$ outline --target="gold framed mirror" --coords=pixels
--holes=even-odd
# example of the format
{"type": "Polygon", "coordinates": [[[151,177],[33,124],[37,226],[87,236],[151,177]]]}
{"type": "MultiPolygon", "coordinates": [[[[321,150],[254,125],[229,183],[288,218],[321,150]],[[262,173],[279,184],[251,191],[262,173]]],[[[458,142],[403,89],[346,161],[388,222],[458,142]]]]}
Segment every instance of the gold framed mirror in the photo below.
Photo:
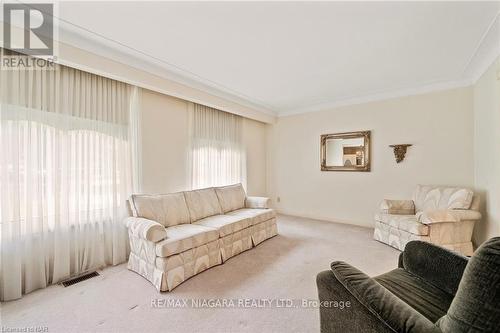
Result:
{"type": "Polygon", "coordinates": [[[370,171],[370,131],[360,131],[356,132],[352,132],[329,134],[321,135],[320,146],[321,154],[320,152],[321,171],[358,171],[365,172],[370,171]]]}

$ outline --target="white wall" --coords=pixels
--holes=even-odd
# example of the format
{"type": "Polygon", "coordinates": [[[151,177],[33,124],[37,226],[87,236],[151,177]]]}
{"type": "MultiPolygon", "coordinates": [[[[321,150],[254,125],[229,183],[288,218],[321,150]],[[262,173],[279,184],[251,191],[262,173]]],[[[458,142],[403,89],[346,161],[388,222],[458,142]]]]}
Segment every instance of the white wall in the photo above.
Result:
{"type": "Polygon", "coordinates": [[[141,99],[141,133],[142,155],[142,192],[147,193],[167,193],[186,190],[189,183],[187,159],[189,138],[188,133],[188,102],[172,97],[143,89],[141,99]]]}
{"type": "Polygon", "coordinates": [[[500,57],[495,63],[491,65],[478,81],[474,87],[474,124],[475,130],[474,134],[475,168],[475,187],[481,193],[482,201],[482,208],[483,220],[476,226],[474,236],[476,245],[491,237],[500,235],[500,57]]]}
{"type": "MultiPolygon", "coordinates": [[[[184,100],[143,89],[141,99],[141,134],[142,156],[142,193],[166,193],[185,190],[189,189],[189,180],[188,151],[189,144],[188,127],[188,102],[184,100]]],[[[266,189],[266,124],[249,119],[244,118],[242,132],[243,142],[247,152],[247,190],[250,195],[265,195],[266,189]]]]}
{"type": "Polygon", "coordinates": [[[379,203],[384,198],[410,198],[416,184],[433,184],[474,186],[474,166],[473,143],[474,127],[472,107],[472,88],[462,88],[453,90],[343,107],[327,111],[303,114],[280,118],[274,126],[269,128],[268,179],[268,191],[277,209],[283,213],[368,226],[373,226],[373,215],[376,211],[379,203]],[[372,130],[372,172],[320,172],[320,134],[361,130],[372,130]],[[397,165],[393,153],[388,144],[411,143],[405,160],[397,165]],[[279,196],[282,202],[275,200],[279,196]]]}
{"type": "Polygon", "coordinates": [[[246,149],[247,177],[247,190],[250,195],[263,196],[267,196],[267,161],[266,157],[267,149],[266,130],[269,125],[256,121],[245,118],[243,124],[243,143],[246,149]]]}

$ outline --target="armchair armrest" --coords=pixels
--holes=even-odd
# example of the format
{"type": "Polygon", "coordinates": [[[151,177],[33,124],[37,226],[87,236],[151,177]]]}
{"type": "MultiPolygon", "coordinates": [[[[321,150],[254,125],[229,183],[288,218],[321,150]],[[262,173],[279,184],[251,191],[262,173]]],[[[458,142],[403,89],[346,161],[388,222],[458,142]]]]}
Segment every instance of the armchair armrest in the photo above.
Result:
{"type": "Polygon", "coordinates": [[[344,262],[333,262],[331,265],[332,272],[340,283],[375,317],[395,332],[442,332],[432,322],[374,280],[354,267],[344,262]]]}
{"type": "Polygon", "coordinates": [[[380,205],[380,212],[385,214],[408,215],[415,215],[415,206],[413,200],[396,200],[384,199],[380,205]]]}
{"type": "Polygon", "coordinates": [[[125,219],[125,223],[127,227],[133,236],[155,243],[161,241],[167,237],[167,233],[164,226],[157,222],[148,219],[136,217],[129,217],[125,219]]]}
{"type": "Polygon", "coordinates": [[[399,266],[409,272],[417,276],[439,288],[453,295],[455,295],[466,266],[468,262],[467,258],[449,250],[427,242],[421,241],[409,241],[401,255],[399,266]]]}
{"type": "Polygon", "coordinates": [[[478,211],[470,210],[448,209],[441,210],[431,210],[422,212],[418,214],[418,221],[424,224],[443,223],[448,222],[473,221],[481,219],[481,215],[478,211]]]}
{"type": "Polygon", "coordinates": [[[252,196],[254,197],[247,197],[245,201],[245,207],[248,208],[266,209],[270,207],[269,206],[270,199],[266,197],[258,197],[252,196]]]}

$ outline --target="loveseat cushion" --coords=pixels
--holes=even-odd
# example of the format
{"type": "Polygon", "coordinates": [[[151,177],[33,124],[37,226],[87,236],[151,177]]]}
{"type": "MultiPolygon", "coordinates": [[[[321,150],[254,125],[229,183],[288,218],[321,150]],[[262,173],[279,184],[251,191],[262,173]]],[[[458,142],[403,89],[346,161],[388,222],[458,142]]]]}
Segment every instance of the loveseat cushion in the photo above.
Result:
{"type": "Polygon", "coordinates": [[[418,185],[413,195],[413,200],[415,204],[416,211],[422,211],[440,209],[470,209],[473,197],[473,191],[465,188],[451,187],[445,187],[422,185],[418,185]]]}
{"type": "Polygon", "coordinates": [[[132,195],[130,200],[132,212],[134,216],[144,218],[155,221],[166,227],[182,224],[190,223],[190,218],[188,208],[183,193],[176,193],[156,195],[147,195],[143,194],[139,195],[132,195]]]}
{"type": "Polygon", "coordinates": [[[401,268],[399,268],[373,278],[379,283],[395,295],[420,313],[434,323],[446,313],[453,299],[453,295],[447,293],[401,268]]]}
{"type": "Polygon", "coordinates": [[[275,217],[276,217],[276,212],[272,209],[259,209],[245,208],[241,209],[227,213],[227,215],[235,216],[242,219],[245,218],[249,218],[251,221],[251,225],[255,225],[266,221],[275,217]]]}
{"type": "Polygon", "coordinates": [[[223,237],[229,235],[246,228],[251,225],[251,218],[242,216],[226,215],[215,215],[200,220],[193,223],[195,225],[199,225],[214,228],[218,230],[220,237],[223,237]]]}
{"type": "Polygon", "coordinates": [[[425,236],[429,234],[429,227],[426,225],[421,223],[417,221],[417,216],[413,215],[399,215],[385,214],[381,213],[375,215],[375,220],[400,230],[406,231],[412,234],[425,236]]]}
{"type": "Polygon", "coordinates": [[[208,188],[204,189],[183,192],[184,193],[187,205],[190,215],[191,222],[194,222],[209,216],[217,215],[222,214],[222,210],[216,193],[214,188],[208,188]]]}
{"type": "Polygon", "coordinates": [[[160,257],[166,257],[183,252],[196,247],[206,244],[219,238],[219,231],[216,229],[194,224],[183,224],[166,228],[167,238],[156,244],[156,255],[160,257]]]}
{"type": "Polygon", "coordinates": [[[220,205],[223,213],[225,213],[239,209],[244,208],[245,204],[246,194],[241,184],[237,184],[221,187],[214,188],[219,200],[220,205]]]}

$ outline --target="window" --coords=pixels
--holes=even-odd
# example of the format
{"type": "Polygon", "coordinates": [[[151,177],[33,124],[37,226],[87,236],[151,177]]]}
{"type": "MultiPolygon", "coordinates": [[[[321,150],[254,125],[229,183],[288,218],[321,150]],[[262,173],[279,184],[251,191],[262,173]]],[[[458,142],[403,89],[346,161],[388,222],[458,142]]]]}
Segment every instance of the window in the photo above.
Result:
{"type": "Polygon", "coordinates": [[[0,77],[0,246],[0,297],[1,301],[19,298],[23,294],[88,270],[125,261],[128,253],[128,241],[123,219],[127,216],[126,199],[134,189],[137,168],[133,157],[136,152],[137,118],[136,98],[139,90],[127,84],[57,64],[53,70],[41,68],[3,71],[0,77]]]}

